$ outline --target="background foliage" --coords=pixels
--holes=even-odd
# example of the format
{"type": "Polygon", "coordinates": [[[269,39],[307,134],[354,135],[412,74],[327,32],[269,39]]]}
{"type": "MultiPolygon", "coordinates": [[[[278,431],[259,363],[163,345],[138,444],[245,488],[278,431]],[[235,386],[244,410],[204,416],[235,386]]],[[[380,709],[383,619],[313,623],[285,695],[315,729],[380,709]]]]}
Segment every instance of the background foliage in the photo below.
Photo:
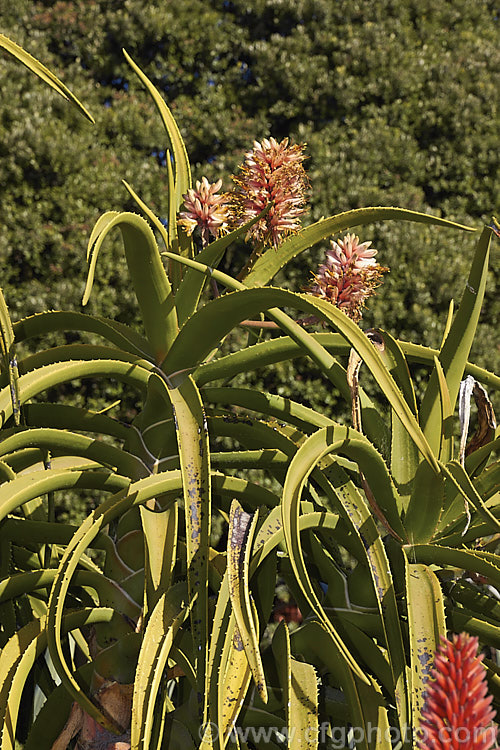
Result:
{"type": "MultiPolygon", "coordinates": [[[[84,282],[84,246],[93,223],[104,209],[135,209],[120,181],[125,178],[158,215],[162,215],[161,195],[166,193],[165,139],[152,105],[130,73],[121,51],[124,46],[163,93],[179,124],[195,169],[194,177],[228,178],[253,140],[272,135],[308,142],[311,209],[306,221],[365,205],[397,205],[476,225],[490,218],[498,193],[498,68],[498,9],[492,0],[421,1],[305,0],[166,0],[162,2],[77,0],[2,2],[0,28],[59,74],[76,91],[97,120],[93,128],[19,66],[2,56],[0,63],[1,102],[0,184],[3,210],[0,255],[4,291],[14,318],[47,308],[78,309],[84,282]]],[[[437,346],[449,299],[459,294],[475,240],[450,233],[407,224],[366,227],[361,238],[371,239],[391,273],[366,316],[366,323],[381,326],[402,338],[437,346]]],[[[90,311],[131,323],[136,314],[115,237],[113,247],[101,257],[98,285],[106,291],[91,298],[90,311]]],[[[493,262],[474,359],[490,369],[498,368],[498,303],[493,293],[499,277],[498,255],[493,262]]],[[[310,267],[302,259],[279,281],[298,291],[305,283],[321,252],[310,253],[310,267]]],[[[315,386],[302,387],[301,397],[309,403],[335,403],[335,398],[315,386]]],[[[245,260],[237,250],[227,257],[225,271],[234,272],[245,260]]],[[[292,388],[301,390],[300,374],[292,388]]]]}

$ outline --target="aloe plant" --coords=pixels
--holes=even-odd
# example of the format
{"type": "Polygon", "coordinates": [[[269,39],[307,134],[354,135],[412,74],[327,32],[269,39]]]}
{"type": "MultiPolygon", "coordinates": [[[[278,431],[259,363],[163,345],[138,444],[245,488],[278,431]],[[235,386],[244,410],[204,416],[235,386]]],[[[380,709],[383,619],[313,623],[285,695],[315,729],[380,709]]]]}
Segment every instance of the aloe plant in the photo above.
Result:
{"type": "MultiPolygon", "coordinates": [[[[170,142],[168,230],[127,183],[141,214],[109,211],[98,220],[88,242],[89,271],[83,302],[90,298],[99,254],[112,230],[121,233],[129,273],[143,320],[142,334],[114,321],[74,311],[46,312],[12,323],[4,299],[0,297],[0,328],[2,333],[0,487],[2,579],[0,583],[0,728],[3,748],[15,748],[16,733],[26,738],[24,748],[65,748],[77,737],[81,747],[184,748],[306,748],[327,747],[392,748],[390,733],[398,732],[404,747],[411,747],[420,720],[426,683],[441,634],[466,630],[494,651],[499,645],[498,608],[499,560],[495,550],[500,525],[498,435],[489,394],[500,386],[499,377],[468,362],[485,288],[491,229],[482,229],[460,307],[445,320],[440,350],[397,340],[384,330],[365,331],[328,300],[271,286],[275,276],[289,261],[330,235],[378,221],[416,221],[459,231],[474,230],[433,216],[391,207],[358,209],[322,220],[269,247],[261,246],[237,279],[216,269],[226,249],[274,209],[270,204],[244,224],[209,243],[195,256],[194,242],[175,222],[185,194],[192,188],[188,156],[172,114],[146,75],[125,56],[156,104],[170,142]],[[308,357],[353,409],[350,427],[291,399],[230,385],[235,375],[300,357],[308,357]],[[120,379],[136,393],[142,407],[132,423],[70,404],[42,402],[47,389],[75,379],[120,379]],[[57,497],[68,490],[91,492],[99,503],[79,527],[54,521],[57,497]],[[101,345],[74,344],[43,349],[18,358],[18,346],[31,338],[71,329],[100,336],[101,345]],[[270,627],[277,577],[285,580],[301,610],[301,625],[270,627]],[[242,326],[266,326],[265,318],[274,324],[273,337],[223,351],[228,335],[242,326]],[[409,371],[413,363],[428,368],[429,378],[419,407],[409,371]],[[386,405],[381,407],[362,389],[365,370],[372,374],[386,405]],[[211,527],[214,518],[223,519],[228,544],[212,542],[211,527]],[[472,398],[477,403],[477,431],[467,445],[472,398]],[[325,323],[320,332],[303,325],[304,315],[325,323]],[[208,279],[217,283],[218,296],[203,295],[208,279]]],[[[40,64],[3,39],[2,44],[57,90],[81,106],[40,64]]],[[[500,699],[498,666],[492,658],[485,663],[496,705],[500,699]]]]}

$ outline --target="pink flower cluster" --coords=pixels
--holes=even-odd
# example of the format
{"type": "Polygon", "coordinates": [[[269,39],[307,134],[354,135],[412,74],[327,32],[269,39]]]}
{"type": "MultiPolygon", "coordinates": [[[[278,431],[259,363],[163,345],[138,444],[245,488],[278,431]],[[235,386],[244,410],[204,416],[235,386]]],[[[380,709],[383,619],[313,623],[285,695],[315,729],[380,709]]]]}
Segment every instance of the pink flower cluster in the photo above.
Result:
{"type": "Polygon", "coordinates": [[[489,750],[496,745],[496,727],[492,722],[496,713],[491,707],[492,697],[487,694],[486,670],[482,663],[483,655],[477,655],[478,645],[478,638],[465,633],[453,635],[451,640],[444,639],[436,654],[432,674],[433,680],[427,690],[419,731],[423,737],[418,743],[419,750],[489,750]]]}
{"type": "Polygon", "coordinates": [[[222,184],[222,179],[211,184],[204,176],[201,181],[196,181],[196,189],[191,189],[183,196],[185,209],[179,215],[178,224],[183,227],[188,235],[192,235],[195,229],[200,228],[203,248],[209,243],[210,235],[215,238],[229,230],[228,217],[228,202],[226,194],[219,194],[222,184]]]}
{"type": "MultiPolygon", "coordinates": [[[[305,144],[290,145],[287,137],[280,142],[272,138],[255,141],[252,149],[247,152],[237,175],[233,176],[234,189],[227,193],[220,193],[222,181],[211,183],[204,177],[184,195],[184,208],[179,215],[178,224],[191,236],[196,229],[200,231],[203,248],[213,238],[244,225],[268,209],[264,217],[255,222],[248,231],[246,239],[252,242],[254,249],[249,265],[265,247],[278,247],[286,236],[299,231],[301,217],[305,211],[308,180],[303,166],[305,144]]],[[[326,299],[343,311],[356,322],[360,320],[362,307],[381,282],[382,274],[388,270],[375,261],[376,250],[371,247],[371,242],[360,243],[358,237],[348,233],[343,239],[332,241],[325,262],[320,266],[308,291],[313,295],[326,299]]]]}
{"type": "Polygon", "coordinates": [[[251,227],[247,236],[258,246],[278,246],[285,236],[297,232],[300,228],[300,218],[305,211],[307,178],[303,165],[305,144],[289,145],[288,137],[279,143],[273,137],[260,142],[255,141],[253,149],[245,154],[245,160],[238,175],[232,177],[236,188],[231,195],[231,209],[235,226],[241,226],[256,216],[271,203],[271,208],[266,216],[251,227]]]}
{"type": "Polygon", "coordinates": [[[331,240],[331,248],[328,250],[325,263],[321,265],[314,277],[314,282],[308,290],[313,295],[326,299],[343,311],[354,321],[358,321],[361,317],[361,310],[367,298],[373,294],[376,287],[380,285],[382,274],[388,270],[380,265],[373,259],[377,252],[371,245],[371,241],[359,243],[359,238],[353,234],[347,234],[344,238],[337,241],[331,240]]]}
{"type": "Polygon", "coordinates": [[[284,237],[300,229],[300,217],[305,211],[307,179],[303,165],[305,144],[291,146],[286,138],[280,144],[273,138],[254,143],[253,149],[245,154],[245,160],[237,176],[232,176],[235,187],[231,193],[218,194],[222,184],[221,180],[212,184],[204,177],[201,182],[196,182],[196,189],[189,190],[184,197],[184,210],[180,212],[178,222],[190,236],[198,226],[201,232],[203,246],[208,244],[210,236],[217,237],[228,230],[242,226],[268,208],[266,216],[254,224],[246,236],[259,248],[272,245],[277,247],[284,237]]]}

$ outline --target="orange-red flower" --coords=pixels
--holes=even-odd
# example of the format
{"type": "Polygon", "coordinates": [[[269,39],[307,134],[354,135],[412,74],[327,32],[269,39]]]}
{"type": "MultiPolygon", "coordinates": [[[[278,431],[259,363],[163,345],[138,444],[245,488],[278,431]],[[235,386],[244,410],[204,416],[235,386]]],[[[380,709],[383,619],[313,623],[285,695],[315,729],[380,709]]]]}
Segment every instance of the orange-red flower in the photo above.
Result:
{"type": "Polygon", "coordinates": [[[325,263],[321,265],[314,277],[314,282],[308,291],[314,295],[326,299],[343,311],[353,320],[358,321],[361,316],[361,310],[365,303],[367,298],[372,295],[381,282],[382,274],[389,269],[380,266],[373,258],[378,251],[371,247],[371,241],[359,243],[359,238],[353,234],[347,234],[344,238],[337,241],[331,240],[331,247],[327,254],[325,263]]]}
{"type": "Polygon", "coordinates": [[[228,222],[228,195],[218,193],[222,185],[222,180],[210,184],[204,176],[201,181],[196,181],[196,189],[191,189],[183,196],[185,210],[181,211],[179,215],[178,224],[184,228],[188,235],[191,235],[198,226],[201,232],[203,248],[207,245],[211,236],[215,238],[227,231],[229,227],[228,222]]]}
{"type": "Polygon", "coordinates": [[[432,676],[433,680],[427,688],[419,732],[418,749],[423,750],[488,750],[496,746],[496,734],[497,728],[492,722],[496,712],[491,708],[492,696],[487,696],[486,670],[482,663],[483,655],[477,655],[478,639],[465,633],[453,635],[451,641],[444,638],[436,654],[432,676]]]}
{"type": "Polygon", "coordinates": [[[231,210],[235,227],[241,226],[259,214],[272,202],[271,208],[265,217],[254,224],[246,236],[259,247],[274,245],[276,248],[286,235],[297,232],[300,228],[299,218],[305,212],[307,178],[303,165],[305,144],[289,145],[288,137],[279,143],[273,138],[254,142],[253,149],[245,154],[245,160],[238,175],[232,177],[236,187],[231,196],[231,210]]]}

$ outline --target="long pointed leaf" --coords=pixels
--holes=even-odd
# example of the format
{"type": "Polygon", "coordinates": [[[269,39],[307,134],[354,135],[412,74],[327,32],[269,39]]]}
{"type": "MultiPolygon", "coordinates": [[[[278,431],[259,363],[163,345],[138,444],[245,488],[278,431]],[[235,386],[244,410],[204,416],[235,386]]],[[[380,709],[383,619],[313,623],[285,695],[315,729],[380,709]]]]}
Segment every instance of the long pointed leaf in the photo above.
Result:
{"type": "Polygon", "coordinates": [[[84,106],[60,80],[45,66],[25,50],[3,34],[0,34],[0,47],[4,49],[8,52],[24,65],[40,79],[64,98],[74,104],[77,108],[91,123],[95,123],[94,119],[84,106]]]}
{"type": "Polygon", "coordinates": [[[438,579],[429,566],[409,562],[405,555],[405,572],[409,633],[411,668],[410,672],[412,712],[412,726],[414,730],[418,729],[420,723],[427,685],[431,677],[431,670],[433,666],[435,654],[440,644],[440,636],[446,636],[446,627],[443,596],[438,579]]]}
{"type": "Polygon", "coordinates": [[[389,372],[382,362],[378,352],[358,326],[343,313],[328,302],[306,295],[299,295],[279,289],[268,288],[258,289],[240,289],[237,294],[229,294],[212,301],[190,318],[182,329],[163,365],[168,373],[177,374],[193,368],[203,360],[234,326],[250,315],[267,310],[268,315],[277,322],[283,330],[291,335],[326,373],[339,364],[303,328],[280,310],[276,309],[275,305],[288,305],[329,322],[342,334],[357,351],[378,382],[391,406],[399,411],[400,418],[420,451],[437,474],[439,470],[436,459],[414,416],[389,372]]]}
{"type": "Polygon", "coordinates": [[[89,243],[90,259],[87,282],[82,302],[84,306],[90,297],[98,254],[101,246],[108,233],[117,226],[121,230],[124,248],[131,279],[141,311],[147,337],[155,354],[156,361],[160,362],[168,351],[177,332],[177,319],[171,287],[161,259],[155,237],[149,224],[141,217],[132,213],[124,212],[114,216],[102,229],[99,233],[92,237],[93,244],[89,243]]]}
{"type": "Polygon", "coordinates": [[[432,225],[436,225],[469,231],[475,231],[475,229],[429,215],[409,210],[391,207],[371,207],[353,210],[324,219],[302,230],[297,234],[284,241],[280,247],[269,249],[260,256],[245,279],[245,284],[252,287],[266,285],[284,265],[299,254],[325,238],[349,228],[386,220],[412,221],[432,225]]]}
{"type": "Polygon", "coordinates": [[[157,108],[170,140],[172,146],[176,169],[175,178],[175,212],[178,211],[182,201],[182,197],[191,186],[191,175],[189,162],[184,142],[182,138],[178,127],[169,109],[157,89],[150,80],[133,60],[127,52],[123,50],[124,57],[142,82],[151,96],[157,108]]]}
{"type": "MultiPolygon", "coordinates": [[[[485,292],[491,234],[490,228],[485,227],[479,239],[466,287],[458,310],[442,348],[439,357],[447,383],[452,410],[454,409],[476,329],[485,292]]],[[[438,373],[433,371],[422,402],[420,412],[422,428],[434,452],[438,453],[441,436],[440,422],[441,418],[441,408],[439,394],[438,373]]]]}

